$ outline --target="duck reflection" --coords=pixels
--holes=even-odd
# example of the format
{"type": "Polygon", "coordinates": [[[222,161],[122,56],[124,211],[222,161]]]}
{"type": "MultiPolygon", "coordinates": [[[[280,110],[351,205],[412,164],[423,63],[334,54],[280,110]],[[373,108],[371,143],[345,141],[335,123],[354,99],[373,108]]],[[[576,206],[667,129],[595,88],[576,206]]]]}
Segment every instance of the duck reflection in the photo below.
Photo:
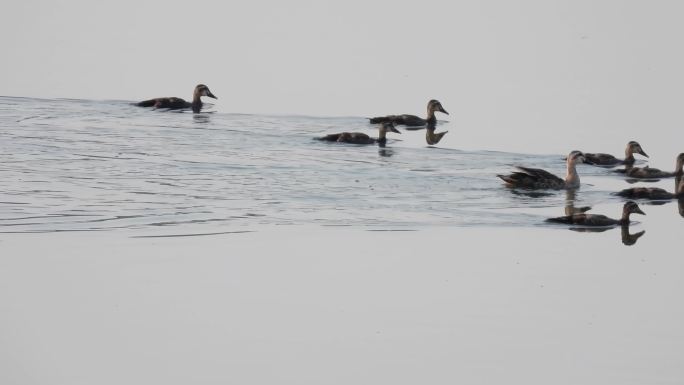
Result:
{"type": "Polygon", "coordinates": [[[386,146],[383,144],[381,144],[378,152],[379,156],[384,157],[392,157],[394,154],[394,150],[389,148],[383,148],[386,146]]]}
{"type": "Polygon", "coordinates": [[[577,191],[573,189],[569,190],[566,190],[565,215],[567,216],[584,213],[592,209],[590,206],[579,207],[575,207],[575,203],[577,194],[577,191]]]}
{"type": "Polygon", "coordinates": [[[206,124],[210,123],[210,119],[211,115],[208,113],[203,113],[199,114],[193,114],[193,121],[196,123],[202,124],[206,124]]]}

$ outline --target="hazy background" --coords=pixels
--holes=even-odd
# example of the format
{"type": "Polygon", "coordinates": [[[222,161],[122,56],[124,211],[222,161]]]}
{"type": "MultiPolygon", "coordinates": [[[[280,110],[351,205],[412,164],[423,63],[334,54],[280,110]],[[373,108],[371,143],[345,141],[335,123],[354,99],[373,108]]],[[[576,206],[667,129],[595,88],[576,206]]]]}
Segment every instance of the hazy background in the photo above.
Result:
{"type": "Polygon", "coordinates": [[[673,139],[681,139],[684,54],[682,48],[684,3],[676,1],[422,1],[407,5],[391,1],[263,1],[238,2],[120,1],[105,3],[75,0],[71,1],[26,1],[5,3],[0,18],[0,42],[4,50],[0,70],[1,95],[136,100],[160,96],[190,97],[196,83],[206,83],[219,98],[214,109],[223,112],[366,116],[391,113],[424,114],[427,99],[438,98],[451,113],[447,145],[466,148],[486,148],[516,151],[565,153],[574,148],[621,153],[626,141],[640,138],[647,151],[669,168],[679,148],[673,139]]]}

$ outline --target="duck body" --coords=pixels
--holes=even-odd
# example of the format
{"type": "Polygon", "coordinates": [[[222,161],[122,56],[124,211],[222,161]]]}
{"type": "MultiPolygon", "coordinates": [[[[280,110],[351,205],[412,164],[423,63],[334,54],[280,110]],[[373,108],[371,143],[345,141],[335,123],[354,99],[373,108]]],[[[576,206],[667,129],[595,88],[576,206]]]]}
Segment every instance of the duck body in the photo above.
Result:
{"type": "Polygon", "coordinates": [[[627,167],[621,170],[615,170],[620,173],[624,173],[628,177],[638,179],[653,179],[668,178],[672,177],[681,178],[684,173],[684,153],[680,153],[676,159],[675,171],[669,172],[647,166],[645,167],[627,167]]]}
{"type": "Polygon", "coordinates": [[[645,215],[635,202],[625,202],[623,207],[623,211],[621,219],[615,219],[599,214],[576,214],[560,217],[547,219],[546,222],[592,227],[603,227],[620,225],[624,226],[630,224],[630,215],[633,213],[645,215]]]}
{"type": "Polygon", "coordinates": [[[662,200],[668,200],[675,199],[684,200],[684,179],[680,176],[678,176],[675,183],[676,188],[674,193],[669,192],[661,188],[649,187],[641,187],[625,189],[615,194],[622,197],[632,199],[662,200]]]}
{"type": "Polygon", "coordinates": [[[314,138],[323,141],[366,145],[369,144],[378,144],[382,146],[386,144],[387,140],[386,136],[387,132],[402,133],[396,129],[392,123],[388,122],[384,122],[379,129],[379,138],[373,138],[364,133],[356,132],[345,132],[333,134],[329,134],[322,137],[314,138]]]}
{"type": "MultiPolygon", "coordinates": [[[[625,189],[615,194],[622,197],[630,199],[662,200],[669,200],[677,198],[679,194],[674,194],[665,190],[661,188],[647,187],[639,187],[633,188],[625,189]]],[[[684,197],[684,193],[682,196],[684,197]]]]}
{"type": "Polygon", "coordinates": [[[579,177],[576,171],[576,163],[584,160],[583,154],[578,151],[572,151],[567,158],[567,174],[565,180],[545,170],[541,169],[516,166],[519,171],[508,175],[496,175],[505,182],[508,187],[534,189],[572,189],[580,187],[579,177]]]}
{"type": "Polygon", "coordinates": [[[175,97],[163,97],[145,100],[134,104],[140,107],[152,107],[156,109],[167,109],[171,110],[186,109],[191,109],[195,113],[199,113],[203,107],[203,103],[200,97],[205,96],[217,99],[216,95],[213,95],[206,85],[200,84],[195,87],[193,94],[193,101],[189,102],[181,98],[175,97]]]}
{"type": "Polygon", "coordinates": [[[444,109],[439,101],[433,99],[428,102],[427,109],[427,118],[421,118],[417,116],[405,114],[399,115],[392,115],[370,118],[370,123],[374,124],[389,123],[396,125],[402,125],[410,127],[436,126],[437,120],[434,112],[441,112],[448,115],[448,112],[444,109]]]}
{"type": "Polygon", "coordinates": [[[634,141],[629,141],[625,149],[625,159],[619,159],[610,154],[602,153],[584,153],[585,159],[584,163],[601,166],[610,166],[625,165],[632,166],[635,162],[634,153],[640,154],[648,158],[648,155],[643,150],[638,142],[634,141]]]}

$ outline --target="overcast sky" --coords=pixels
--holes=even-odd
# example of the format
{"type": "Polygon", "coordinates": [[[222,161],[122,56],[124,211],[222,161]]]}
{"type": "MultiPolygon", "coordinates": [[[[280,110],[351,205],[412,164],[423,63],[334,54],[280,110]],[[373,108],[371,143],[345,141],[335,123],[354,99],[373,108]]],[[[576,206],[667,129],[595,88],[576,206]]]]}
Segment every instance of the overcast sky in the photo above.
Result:
{"type": "Polygon", "coordinates": [[[158,96],[190,97],[196,83],[206,83],[219,98],[215,109],[227,112],[365,116],[384,113],[423,113],[428,99],[438,98],[452,114],[449,119],[460,126],[476,128],[519,127],[570,129],[591,127],[602,128],[607,136],[657,127],[667,133],[682,127],[682,103],[684,98],[683,1],[547,1],[416,1],[408,4],[392,1],[172,1],[43,1],[23,0],[4,4],[0,20],[0,40],[3,52],[0,68],[0,95],[138,100],[158,96]]]}

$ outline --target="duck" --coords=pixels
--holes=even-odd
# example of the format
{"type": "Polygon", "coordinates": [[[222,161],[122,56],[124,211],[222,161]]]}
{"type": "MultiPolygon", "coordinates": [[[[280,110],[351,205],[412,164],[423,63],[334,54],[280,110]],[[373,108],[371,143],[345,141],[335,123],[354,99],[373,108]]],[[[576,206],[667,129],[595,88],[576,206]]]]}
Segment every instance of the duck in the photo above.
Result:
{"type": "Polygon", "coordinates": [[[639,179],[654,179],[676,177],[681,177],[684,173],[684,153],[680,153],[676,159],[676,164],[674,172],[661,171],[660,169],[648,167],[628,167],[622,170],[617,170],[617,172],[624,173],[627,177],[639,179]]]}
{"type": "Polygon", "coordinates": [[[624,205],[621,219],[616,219],[610,218],[604,215],[596,214],[576,214],[553,218],[547,218],[545,222],[595,227],[620,226],[624,226],[630,224],[630,214],[638,214],[645,215],[645,214],[634,201],[627,201],[624,205]]]}
{"type": "Polygon", "coordinates": [[[435,128],[432,126],[428,126],[426,130],[426,141],[428,145],[435,145],[439,143],[442,138],[449,131],[446,131],[438,133],[435,132],[435,128]]]}
{"type": "Polygon", "coordinates": [[[315,139],[323,141],[334,142],[357,144],[377,144],[384,146],[387,141],[386,136],[387,132],[392,132],[400,134],[402,133],[398,130],[397,130],[392,122],[383,122],[379,127],[379,134],[378,138],[374,138],[370,137],[364,133],[356,132],[345,132],[333,134],[329,134],[325,136],[316,138],[315,139]]]}
{"type": "Polygon", "coordinates": [[[625,149],[625,159],[619,159],[612,155],[603,153],[584,153],[585,157],[584,163],[600,166],[610,166],[625,165],[632,166],[635,162],[634,154],[636,153],[644,156],[647,158],[649,157],[638,142],[634,141],[629,141],[625,149]]]}
{"type": "Polygon", "coordinates": [[[435,116],[435,112],[441,112],[447,115],[450,115],[442,106],[438,100],[433,99],[428,102],[427,109],[427,118],[424,119],[414,115],[409,115],[405,114],[401,115],[392,115],[370,118],[370,124],[376,124],[386,122],[391,122],[396,125],[404,125],[410,127],[436,126],[437,120],[435,116]]]}
{"type": "Polygon", "coordinates": [[[192,102],[188,102],[181,98],[175,97],[164,97],[145,100],[137,103],[134,105],[141,107],[150,107],[168,109],[172,110],[179,109],[184,109],[191,108],[194,113],[198,113],[201,111],[203,104],[201,100],[201,96],[206,96],[211,98],[218,99],[209,89],[205,84],[198,84],[194,89],[192,102]]]}
{"type": "Polygon", "coordinates": [[[521,171],[507,175],[496,175],[505,182],[508,187],[535,189],[575,189],[580,187],[580,179],[576,169],[576,164],[584,161],[584,156],[582,152],[578,151],[572,151],[567,157],[567,173],[565,179],[556,176],[545,170],[518,166],[515,167],[521,171]]]}
{"type": "Polygon", "coordinates": [[[615,195],[630,199],[662,200],[680,199],[680,200],[684,199],[684,179],[681,179],[678,184],[675,193],[671,193],[662,188],[648,187],[641,187],[625,189],[619,192],[615,193],[615,195]]]}

